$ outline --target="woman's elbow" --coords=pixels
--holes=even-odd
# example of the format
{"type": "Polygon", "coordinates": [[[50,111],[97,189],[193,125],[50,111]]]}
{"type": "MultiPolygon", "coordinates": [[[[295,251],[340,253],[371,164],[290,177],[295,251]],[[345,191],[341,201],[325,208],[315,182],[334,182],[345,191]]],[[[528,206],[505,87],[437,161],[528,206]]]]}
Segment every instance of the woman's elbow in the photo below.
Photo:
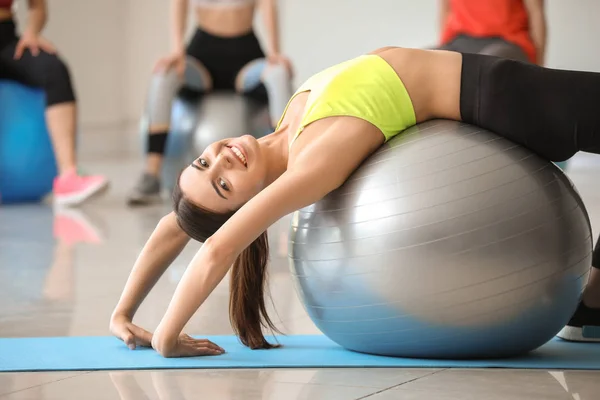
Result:
{"type": "Polygon", "coordinates": [[[233,262],[234,257],[235,253],[232,248],[228,245],[224,245],[221,241],[214,237],[210,237],[202,244],[202,252],[204,252],[207,259],[213,263],[220,264],[228,264],[233,262]]]}
{"type": "Polygon", "coordinates": [[[165,358],[171,358],[176,356],[174,351],[176,347],[176,341],[171,340],[167,338],[161,336],[154,333],[151,344],[153,349],[158,353],[165,358]]]}

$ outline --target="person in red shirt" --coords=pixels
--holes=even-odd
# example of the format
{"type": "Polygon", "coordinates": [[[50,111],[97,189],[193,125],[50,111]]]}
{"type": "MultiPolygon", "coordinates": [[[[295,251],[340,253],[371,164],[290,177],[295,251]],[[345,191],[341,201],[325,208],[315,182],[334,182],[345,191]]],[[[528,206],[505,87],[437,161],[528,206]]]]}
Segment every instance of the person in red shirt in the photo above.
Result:
{"type": "Polygon", "coordinates": [[[451,50],[466,53],[475,53],[493,55],[543,65],[545,57],[547,31],[544,4],[544,0],[440,0],[440,40],[439,49],[451,50]]]}

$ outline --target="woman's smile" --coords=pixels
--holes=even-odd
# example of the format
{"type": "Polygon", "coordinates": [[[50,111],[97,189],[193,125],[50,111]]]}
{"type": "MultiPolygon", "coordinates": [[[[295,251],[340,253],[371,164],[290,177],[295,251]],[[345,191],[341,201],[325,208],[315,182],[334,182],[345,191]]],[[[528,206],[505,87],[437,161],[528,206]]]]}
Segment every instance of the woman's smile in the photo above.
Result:
{"type": "Polygon", "coordinates": [[[242,146],[238,145],[227,145],[226,147],[230,149],[234,155],[236,159],[238,159],[247,169],[247,158],[244,154],[240,148],[242,146]]]}
{"type": "Polygon", "coordinates": [[[252,160],[252,154],[251,154],[252,147],[249,142],[250,138],[245,137],[248,135],[246,135],[234,139],[228,142],[225,146],[230,149],[237,159],[247,168],[252,160]]]}

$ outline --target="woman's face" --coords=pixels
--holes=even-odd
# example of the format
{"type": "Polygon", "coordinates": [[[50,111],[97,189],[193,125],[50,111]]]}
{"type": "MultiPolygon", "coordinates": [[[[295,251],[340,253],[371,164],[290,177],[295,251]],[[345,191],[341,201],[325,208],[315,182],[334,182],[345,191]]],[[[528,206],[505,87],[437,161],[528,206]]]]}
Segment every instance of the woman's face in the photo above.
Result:
{"type": "Polygon", "coordinates": [[[253,136],[247,135],[241,137],[226,139],[214,143],[207,147],[203,153],[182,172],[179,183],[181,190],[190,201],[213,212],[222,213],[233,211],[238,209],[264,188],[267,175],[267,163],[258,142],[253,136]]]}

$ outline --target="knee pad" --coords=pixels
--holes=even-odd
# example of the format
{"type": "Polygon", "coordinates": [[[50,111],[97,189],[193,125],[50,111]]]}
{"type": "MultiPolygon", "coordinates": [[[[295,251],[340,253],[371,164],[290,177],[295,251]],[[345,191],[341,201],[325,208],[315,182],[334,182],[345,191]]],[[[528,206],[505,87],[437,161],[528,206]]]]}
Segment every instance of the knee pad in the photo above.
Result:
{"type": "Polygon", "coordinates": [[[262,80],[266,88],[269,102],[269,112],[271,121],[274,127],[277,124],[283,113],[288,102],[293,94],[291,78],[287,69],[284,65],[278,64],[267,66],[262,76],[262,80]]]}
{"type": "Polygon", "coordinates": [[[67,66],[57,55],[45,54],[43,60],[45,72],[44,87],[46,94],[46,102],[47,106],[51,106],[57,104],[75,101],[75,96],[71,81],[70,72],[67,66]]]}

